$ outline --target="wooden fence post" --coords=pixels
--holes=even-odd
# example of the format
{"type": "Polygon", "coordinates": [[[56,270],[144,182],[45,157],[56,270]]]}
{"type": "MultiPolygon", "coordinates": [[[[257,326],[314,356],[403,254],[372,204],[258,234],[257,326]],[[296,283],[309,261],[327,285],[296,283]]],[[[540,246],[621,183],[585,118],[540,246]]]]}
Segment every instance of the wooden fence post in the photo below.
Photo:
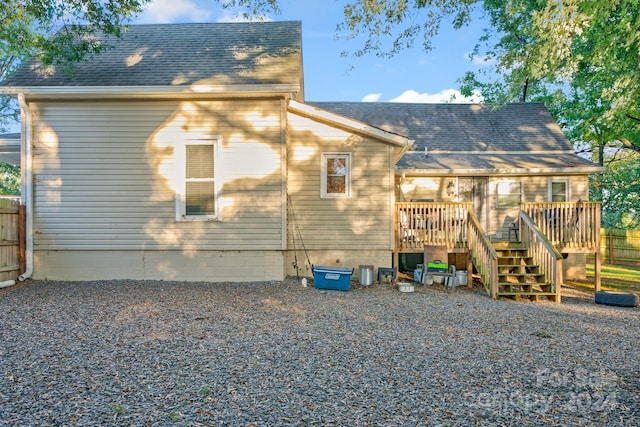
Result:
{"type": "Polygon", "coordinates": [[[613,230],[611,230],[605,229],[605,235],[608,234],[608,263],[612,265],[614,264],[614,241],[613,230]]]}

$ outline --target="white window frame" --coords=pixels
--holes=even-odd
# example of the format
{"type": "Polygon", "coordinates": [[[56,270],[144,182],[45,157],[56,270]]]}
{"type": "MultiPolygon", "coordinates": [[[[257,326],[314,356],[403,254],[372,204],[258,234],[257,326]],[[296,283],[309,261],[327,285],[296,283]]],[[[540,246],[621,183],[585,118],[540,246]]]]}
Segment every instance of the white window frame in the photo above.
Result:
{"type": "Polygon", "coordinates": [[[507,209],[517,207],[522,203],[523,199],[524,187],[522,179],[511,179],[505,178],[500,180],[496,182],[495,186],[496,208],[501,209],[507,209]],[[512,184],[517,183],[520,188],[519,194],[516,193],[500,194],[500,188],[501,184],[512,184]],[[500,195],[505,196],[512,196],[519,195],[519,203],[512,205],[501,205],[500,200],[500,195]]]}
{"type": "Polygon", "coordinates": [[[348,152],[323,152],[321,155],[321,198],[350,198],[351,194],[352,180],[351,181],[352,159],[352,153],[348,152]],[[332,158],[345,159],[346,166],[345,175],[345,193],[329,193],[327,190],[327,180],[329,176],[327,168],[327,161],[332,158]]]}
{"type": "Polygon", "coordinates": [[[570,186],[570,182],[569,178],[549,178],[548,183],[548,201],[553,203],[553,184],[558,183],[565,183],[565,202],[571,201],[570,186]]]}
{"type": "Polygon", "coordinates": [[[220,199],[221,185],[221,177],[220,164],[221,166],[220,151],[221,141],[220,137],[211,137],[210,139],[196,140],[187,140],[178,151],[176,158],[176,173],[178,177],[179,184],[176,193],[176,221],[218,221],[222,220],[220,199]],[[214,177],[210,179],[206,179],[206,181],[213,181],[214,185],[214,197],[215,215],[187,215],[186,210],[186,192],[187,182],[191,182],[186,176],[187,147],[194,145],[209,145],[213,146],[213,151],[214,161],[213,165],[214,169],[214,177]]]}

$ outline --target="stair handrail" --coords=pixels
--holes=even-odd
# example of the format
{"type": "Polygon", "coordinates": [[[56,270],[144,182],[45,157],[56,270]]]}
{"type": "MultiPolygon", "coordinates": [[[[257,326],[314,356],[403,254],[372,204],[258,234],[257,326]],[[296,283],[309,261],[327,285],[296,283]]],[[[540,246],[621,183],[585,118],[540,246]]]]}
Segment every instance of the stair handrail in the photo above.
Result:
{"type": "Polygon", "coordinates": [[[487,292],[492,298],[496,299],[498,290],[498,255],[482,227],[477,217],[473,211],[469,208],[467,221],[468,227],[467,237],[468,241],[469,255],[480,275],[487,292]]]}
{"type": "Polygon", "coordinates": [[[520,211],[519,218],[519,224],[522,241],[527,249],[528,256],[532,257],[534,263],[539,266],[544,278],[545,284],[552,285],[552,290],[557,296],[557,302],[560,302],[560,291],[563,279],[563,274],[562,261],[563,257],[529,215],[525,211],[520,211]]]}

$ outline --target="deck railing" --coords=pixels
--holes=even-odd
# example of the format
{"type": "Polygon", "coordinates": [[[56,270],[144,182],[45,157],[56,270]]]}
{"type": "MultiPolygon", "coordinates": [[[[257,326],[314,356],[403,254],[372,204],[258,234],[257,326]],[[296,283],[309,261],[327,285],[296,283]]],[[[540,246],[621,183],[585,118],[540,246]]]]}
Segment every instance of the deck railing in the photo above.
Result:
{"type": "Polygon", "coordinates": [[[493,299],[497,298],[498,286],[498,255],[490,241],[481,226],[479,221],[473,212],[469,209],[468,214],[468,230],[467,234],[468,238],[469,256],[476,268],[485,286],[487,292],[493,299]]]}
{"type": "Polygon", "coordinates": [[[592,252],[599,247],[600,239],[600,202],[579,202],[556,202],[534,203],[523,203],[520,209],[530,217],[552,244],[561,251],[574,252],[592,252]]]}
{"type": "Polygon", "coordinates": [[[536,225],[531,217],[522,210],[519,216],[519,227],[521,231],[521,238],[528,252],[528,256],[532,257],[533,264],[538,266],[540,273],[544,275],[542,285],[548,288],[547,291],[557,294],[556,302],[560,302],[561,295],[560,295],[563,279],[562,256],[549,240],[543,233],[540,227],[536,225]]]}
{"type": "Polygon", "coordinates": [[[399,252],[422,251],[425,245],[445,245],[450,249],[454,248],[467,247],[467,213],[471,205],[470,203],[443,202],[401,202],[396,204],[395,231],[396,248],[399,252]]]}

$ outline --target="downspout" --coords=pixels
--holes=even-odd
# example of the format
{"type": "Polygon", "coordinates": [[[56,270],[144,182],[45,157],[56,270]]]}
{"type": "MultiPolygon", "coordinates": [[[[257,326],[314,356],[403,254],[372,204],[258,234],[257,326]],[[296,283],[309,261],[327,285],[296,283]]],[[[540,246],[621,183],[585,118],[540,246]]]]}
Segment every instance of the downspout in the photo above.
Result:
{"type": "Polygon", "coordinates": [[[33,137],[33,112],[27,102],[23,93],[19,93],[18,99],[22,112],[21,165],[21,179],[22,183],[21,200],[25,206],[26,226],[26,237],[25,260],[26,270],[18,278],[19,281],[23,281],[31,277],[33,270],[33,175],[32,167],[33,163],[32,153],[33,137]]]}

